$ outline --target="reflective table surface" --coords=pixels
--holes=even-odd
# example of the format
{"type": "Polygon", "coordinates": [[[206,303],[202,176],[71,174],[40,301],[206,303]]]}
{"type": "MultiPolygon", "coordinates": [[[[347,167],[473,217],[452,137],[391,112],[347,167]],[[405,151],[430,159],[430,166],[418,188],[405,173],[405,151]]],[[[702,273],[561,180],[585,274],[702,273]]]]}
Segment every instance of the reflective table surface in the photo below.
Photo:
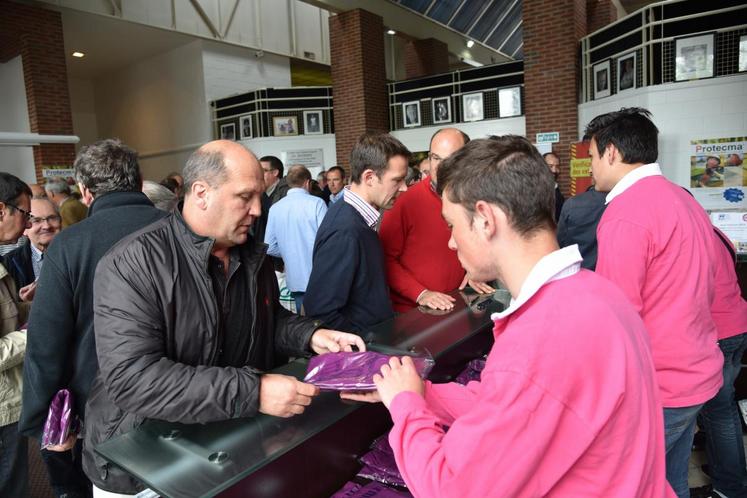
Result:
{"type": "MultiPolygon", "coordinates": [[[[207,424],[189,425],[149,420],[136,429],[100,445],[94,449],[111,462],[127,471],[164,497],[252,496],[284,496],[303,485],[304,491],[293,496],[328,496],[357,471],[356,458],[375,437],[387,430],[390,421],[381,404],[371,405],[341,401],[337,392],[321,392],[302,415],[286,419],[262,415],[207,424]],[[285,482],[295,477],[296,485],[285,482]]],[[[431,379],[447,380],[458,372],[466,361],[487,352],[492,342],[490,314],[505,308],[505,295],[498,296],[504,303],[490,297],[453,293],[458,302],[452,311],[444,313],[415,309],[374,327],[364,335],[370,349],[397,354],[426,350],[437,360],[431,379]]],[[[307,359],[297,359],[272,371],[301,378],[305,377],[307,359]]]]}

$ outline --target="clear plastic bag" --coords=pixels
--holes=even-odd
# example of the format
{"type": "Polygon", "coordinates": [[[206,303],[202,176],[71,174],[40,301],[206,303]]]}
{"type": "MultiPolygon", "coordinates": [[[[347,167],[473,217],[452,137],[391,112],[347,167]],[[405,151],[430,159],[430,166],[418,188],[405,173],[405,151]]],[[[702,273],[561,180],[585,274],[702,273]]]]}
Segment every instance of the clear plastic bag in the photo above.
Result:
{"type": "Polygon", "coordinates": [[[454,382],[465,385],[472,381],[480,381],[481,377],[481,373],[485,366],[486,360],[485,358],[479,358],[470,361],[463,371],[454,379],[454,382]]]}
{"type": "MultiPolygon", "coordinates": [[[[346,391],[371,391],[376,389],[373,379],[374,375],[380,372],[381,367],[388,362],[392,355],[369,351],[364,352],[348,352],[328,353],[312,357],[309,362],[304,382],[310,383],[323,390],[346,391]]],[[[421,378],[426,378],[435,363],[428,353],[427,356],[413,356],[412,359],[421,378]]]]}
{"type": "Polygon", "coordinates": [[[72,394],[66,389],[62,389],[56,393],[51,402],[48,412],[47,418],[44,425],[41,444],[42,449],[46,449],[50,446],[63,444],[71,433],[77,433],[79,430],[79,419],[73,412],[74,403],[72,394]]]}

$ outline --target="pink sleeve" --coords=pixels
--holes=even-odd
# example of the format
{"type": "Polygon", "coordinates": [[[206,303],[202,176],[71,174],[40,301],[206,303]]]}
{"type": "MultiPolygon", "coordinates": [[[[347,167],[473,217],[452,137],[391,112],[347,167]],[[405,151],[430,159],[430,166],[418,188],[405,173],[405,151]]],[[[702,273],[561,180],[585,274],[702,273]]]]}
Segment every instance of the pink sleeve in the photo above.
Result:
{"type": "Polygon", "coordinates": [[[473,405],[476,399],[479,386],[479,382],[473,381],[466,385],[462,385],[454,382],[440,384],[436,384],[426,381],[425,386],[425,399],[428,406],[434,414],[442,420],[444,424],[450,425],[455,418],[468,411],[473,405]]]}
{"type": "Polygon", "coordinates": [[[568,470],[565,466],[573,462],[593,438],[587,426],[560,402],[520,374],[512,372],[494,373],[490,388],[483,384],[472,408],[454,421],[447,433],[440,426],[437,417],[424,398],[415,393],[405,392],[396,396],[389,409],[394,423],[389,438],[399,468],[413,495],[435,498],[461,496],[537,496],[546,494],[543,484],[555,482],[568,470]]]}
{"type": "Polygon", "coordinates": [[[640,314],[643,307],[642,297],[641,293],[646,277],[652,243],[651,235],[648,230],[643,227],[627,221],[619,220],[613,220],[599,225],[597,236],[598,242],[598,258],[595,271],[617,285],[629,299],[636,311],[640,314]]]}

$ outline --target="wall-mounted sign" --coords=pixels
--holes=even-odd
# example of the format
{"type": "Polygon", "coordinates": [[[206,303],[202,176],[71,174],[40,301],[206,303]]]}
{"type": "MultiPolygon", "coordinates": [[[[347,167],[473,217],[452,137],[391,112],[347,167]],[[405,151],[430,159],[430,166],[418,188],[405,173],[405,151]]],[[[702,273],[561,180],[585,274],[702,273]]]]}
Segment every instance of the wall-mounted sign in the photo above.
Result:
{"type": "Polygon", "coordinates": [[[696,198],[706,210],[743,210],[747,205],[745,198],[747,183],[747,165],[744,160],[747,149],[747,137],[724,138],[692,140],[690,150],[691,189],[696,198]]]}
{"type": "Polygon", "coordinates": [[[536,133],[536,143],[558,143],[560,140],[560,136],[559,132],[548,132],[544,133],[536,133]]]}
{"type": "Polygon", "coordinates": [[[282,153],[282,160],[285,166],[286,170],[293,164],[300,164],[306,166],[314,176],[324,169],[324,153],[323,149],[305,149],[301,150],[296,150],[286,151],[282,153]]]}
{"type": "Polygon", "coordinates": [[[570,194],[573,196],[585,192],[592,183],[591,172],[590,174],[591,160],[589,153],[589,142],[580,142],[571,144],[570,149],[570,175],[571,180],[570,187],[570,194]]]}
{"type": "Polygon", "coordinates": [[[747,253],[747,212],[713,212],[711,215],[711,220],[714,226],[718,227],[731,241],[734,245],[737,253],[747,253]]]}
{"type": "Polygon", "coordinates": [[[61,167],[59,168],[53,167],[51,168],[46,168],[42,169],[42,175],[44,178],[61,177],[65,178],[70,177],[74,177],[74,168],[61,167]]]}

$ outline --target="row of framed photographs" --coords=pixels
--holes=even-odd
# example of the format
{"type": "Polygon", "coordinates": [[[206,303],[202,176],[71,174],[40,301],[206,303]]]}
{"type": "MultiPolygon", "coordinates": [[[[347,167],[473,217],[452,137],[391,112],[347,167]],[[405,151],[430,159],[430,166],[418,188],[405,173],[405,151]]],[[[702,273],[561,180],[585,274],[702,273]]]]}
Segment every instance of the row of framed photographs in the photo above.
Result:
{"type": "MultiPolygon", "coordinates": [[[[686,81],[713,77],[715,57],[714,53],[715,39],[715,32],[696,36],[676,38],[674,42],[674,81],[686,81]]],[[[636,51],[616,58],[617,94],[635,88],[637,67],[636,60],[636,51]]],[[[593,66],[593,77],[594,99],[606,97],[611,94],[611,62],[609,59],[593,66]]],[[[747,35],[741,35],[739,42],[738,72],[747,71],[747,35]]]]}
{"type": "MultiPolygon", "coordinates": [[[[237,135],[234,122],[220,125],[220,138],[228,140],[240,140],[254,138],[251,113],[239,117],[239,134],[237,135]]],[[[297,136],[299,133],[299,129],[296,116],[277,116],[273,118],[273,136],[297,136]]],[[[312,110],[308,111],[303,111],[304,135],[318,135],[324,133],[323,111],[319,110],[312,110]]]]}
{"type": "MultiPolygon", "coordinates": [[[[521,116],[521,86],[510,87],[498,89],[498,96],[499,118],[521,116]]],[[[462,122],[480,121],[484,119],[484,98],[482,92],[462,94],[462,122]]],[[[451,123],[454,119],[452,114],[451,97],[447,96],[431,99],[431,107],[433,124],[451,123]]],[[[404,127],[408,128],[421,126],[421,101],[411,101],[402,103],[402,111],[404,127]]]]}

